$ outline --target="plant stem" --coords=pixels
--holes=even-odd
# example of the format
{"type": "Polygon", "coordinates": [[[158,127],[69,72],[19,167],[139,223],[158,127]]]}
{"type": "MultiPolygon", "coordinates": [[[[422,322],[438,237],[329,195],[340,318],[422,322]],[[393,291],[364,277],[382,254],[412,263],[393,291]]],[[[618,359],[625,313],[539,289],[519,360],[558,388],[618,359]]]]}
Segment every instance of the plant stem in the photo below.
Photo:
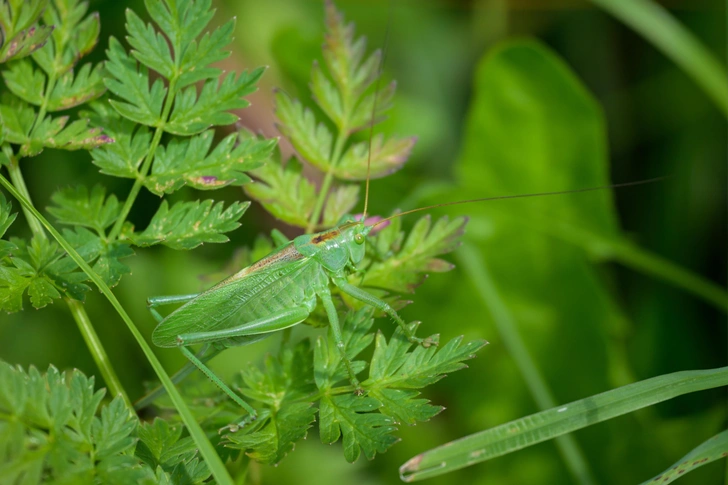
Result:
{"type": "Polygon", "coordinates": [[[218,484],[223,485],[230,485],[234,484],[221,459],[198,423],[149,345],[113,293],[103,280],[62,236],[13,186],[4,176],[0,175],[0,184],[38,219],[42,225],[97,286],[109,301],[125,323],[144,353],[169,395],[182,420],[218,484]]]}
{"type": "Polygon", "coordinates": [[[110,393],[113,397],[120,395],[129,409],[133,409],[133,406],[114,370],[110,360],[88,316],[82,303],[76,300],[69,298],[64,298],[92,355],[96,364],[100,371],[109,389],[110,393]]]}
{"type": "MultiPolygon", "coordinates": [[[[101,342],[92,325],[84,306],[79,302],[66,297],[65,299],[92,356],[100,371],[102,376],[112,395],[121,395],[127,405],[131,410],[133,408],[127,394],[114,370],[109,358],[101,342]]],[[[5,145],[2,150],[10,160],[10,164],[8,168],[12,182],[19,193],[32,205],[32,201],[16,158],[9,147],[5,145]]],[[[34,236],[45,239],[46,235],[42,225],[29,209],[22,205],[23,212],[34,236]]]]}
{"type": "Polygon", "coordinates": [[[337,138],[329,166],[319,191],[318,197],[308,225],[306,229],[306,233],[312,233],[317,226],[326,199],[327,199],[331,184],[333,180],[333,172],[340,160],[344,145],[348,137],[346,135],[347,131],[344,125],[339,131],[339,135],[337,138]]]}
{"type": "MultiPolygon", "coordinates": [[[[532,396],[540,410],[545,410],[556,406],[556,402],[545,380],[539,371],[518,331],[513,317],[497,291],[486,265],[475,249],[469,244],[465,243],[458,251],[458,257],[461,261],[461,265],[465,270],[481,298],[485,308],[489,311],[503,342],[516,364],[532,396]]],[[[567,467],[577,483],[584,484],[592,484],[596,483],[588,464],[573,435],[565,435],[555,438],[557,447],[567,467]]]]}
{"type": "Polygon", "coordinates": [[[144,160],[118,218],[109,234],[109,241],[113,241],[117,239],[134,203],[137,196],[149,171],[157,148],[164,132],[164,127],[172,107],[174,98],[176,93],[176,85],[177,79],[173,78],[170,82],[168,89],[169,94],[166,99],[160,119],[161,121],[156,128],[149,150],[144,160]]]}

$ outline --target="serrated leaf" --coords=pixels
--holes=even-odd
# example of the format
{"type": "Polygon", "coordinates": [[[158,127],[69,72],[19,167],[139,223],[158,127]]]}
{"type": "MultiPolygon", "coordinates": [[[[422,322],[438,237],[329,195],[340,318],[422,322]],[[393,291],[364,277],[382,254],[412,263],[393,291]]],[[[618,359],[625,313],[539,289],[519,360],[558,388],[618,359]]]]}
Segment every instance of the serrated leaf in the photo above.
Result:
{"type": "Polygon", "coordinates": [[[369,175],[371,179],[381,178],[395,172],[401,168],[407,160],[416,141],[415,137],[403,138],[390,138],[385,140],[383,135],[379,134],[372,138],[370,147],[369,141],[356,143],[351,146],[344,154],[340,162],[334,169],[334,174],[337,178],[347,180],[366,180],[367,174],[367,165],[370,164],[370,171],[369,175]],[[371,151],[371,159],[368,158],[371,151]]]}
{"type": "Polygon", "coordinates": [[[156,244],[162,244],[174,249],[191,249],[205,242],[221,243],[229,240],[223,233],[232,231],[240,226],[239,220],[250,205],[250,202],[240,203],[236,202],[223,209],[224,205],[222,202],[213,205],[214,201],[210,200],[190,202],[179,202],[170,209],[165,199],[162,203],[146,229],[140,233],[124,233],[133,244],[144,247],[156,244]]]}
{"type": "Polygon", "coordinates": [[[319,415],[320,419],[319,429],[322,442],[328,445],[337,441],[343,435],[344,456],[350,464],[357,460],[361,452],[369,459],[373,459],[377,452],[382,453],[399,440],[391,434],[396,430],[393,419],[377,412],[382,403],[371,397],[357,396],[350,394],[334,396],[325,396],[321,398],[319,415]]]}
{"type": "Polygon", "coordinates": [[[69,116],[63,116],[55,118],[48,116],[34,128],[30,139],[21,147],[19,152],[21,156],[35,156],[45,148],[54,148],[72,151],[81,149],[89,150],[114,141],[103,133],[101,128],[89,128],[87,119],[76,120],[67,126],[69,116]]]}
{"type": "Polygon", "coordinates": [[[137,61],[126,53],[122,46],[115,38],[111,37],[109,41],[109,48],[107,52],[108,61],[106,65],[106,70],[111,76],[104,79],[107,88],[114,94],[124,101],[109,100],[113,107],[123,116],[129,120],[149,126],[158,126],[161,122],[161,112],[167,91],[161,79],[156,79],[150,89],[148,69],[144,66],[138,66],[137,61]]]}
{"type": "Polygon", "coordinates": [[[238,121],[238,117],[227,110],[246,108],[250,103],[242,97],[257,91],[256,83],[265,71],[262,67],[249,72],[245,71],[236,77],[234,73],[230,73],[219,84],[217,79],[211,79],[205,82],[198,96],[196,86],[189,86],[177,94],[170,119],[165,125],[165,131],[179,135],[191,135],[199,133],[213,126],[227,125],[238,121]]]}
{"type": "Polygon", "coordinates": [[[332,135],[326,126],[317,122],[312,111],[302,105],[300,101],[291,98],[285,93],[281,91],[276,94],[276,114],[280,121],[279,129],[284,136],[289,139],[301,156],[310,163],[322,170],[326,170],[329,166],[333,143],[332,135]]]}
{"type": "Polygon", "coordinates": [[[331,190],[326,201],[324,211],[322,222],[325,227],[334,227],[345,215],[350,214],[352,209],[358,204],[359,185],[342,185],[331,190]]]}
{"type": "Polygon", "coordinates": [[[222,49],[232,42],[232,37],[235,27],[235,20],[231,19],[211,33],[206,33],[197,41],[193,41],[189,44],[179,65],[180,76],[178,82],[180,88],[206,79],[217,78],[221,73],[221,69],[209,67],[209,65],[223,60],[229,56],[230,52],[222,49]]]}
{"type": "MultiPolygon", "coordinates": [[[[2,4],[2,20],[4,36],[4,42],[0,51],[0,62],[5,62],[15,59],[19,59],[31,54],[45,45],[54,29],[53,25],[35,25],[16,31],[17,25],[9,28],[6,21],[9,17],[8,4],[2,4]]],[[[30,2],[36,6],[47,3],[47,0],[30,2]]]]}
{"type": "Polygon", "coordinates": [[[103,127],[105,134],[114,141],[91,151],[93,163],[101,169],[101,173],[113,176],[127,178],[137,178],[138,169],[147,154],[152,136],[147,126],[140,125],[120,116],[116,111],[105,104],[99,103],[94,103],[92,112],[81,111],[81,116],[88,118],[93,126],[103,127]]]}
{"type": "Polygon", "coordinates": [[[367,270],[362,286],[369,286],[402,293],[412,293],[428,272],[442,272],[451,270],[453,265],[435,257],[453,251],[459,244],[459,239],[463,234],[467,219],[460,217],[451,221],[445,216],[432,225],[429,216],[424,216],[417,222],[403,243],[404,233],[400,231],[400,218],[393,219],[391,225],[380,232],[377,236],[377,253],[392,255],[384,261],[374,261],[367,270]]]}
{"type": "Polygon", "coordinates": [[[54,29],[49,42],[33,54],[33,58],[43,69],[47,74],[59,77],[68,72],[78,61],[82,57],[92,50],[96,44],[100,29],[99,15],[95,12],[87,16],[88,3],[78,0],[57,0],[49,3],[43,14],[43,20],[46,25],[54,25],[54,29]]]}
{"type": "MultiPolygon", "coordinates": [[[[119,260],[135,254],[126,241],[107,242],[97,235],[81,227],[77,227],[72,230],[64,230],[63,235],[84,259],[105,282],[108,286],[112,287],[116,285],[124,274],[131,274],[131,269],[119,260]]],[[[88,280],[83,272],[70,272],[77,268],[76,263],[67,257],[49,266],[49,271],[53,271],[53,279],[56,280],[58,286],[65,288],[74,298],[79,299],[75,295],[80,291],[84,292],[88,290],[86,285],[79,286],[79,282],[88,280]]]]}
{"type": "MultiPolygon", "coordinates": [[[[18,213],[12,213],[12,204],[7,200],[2,192],[0,192],[0,237],[2,237],[10,226],[14,221],[18,213]]],[[[0,240],[0,259],[8,255],[16,246],[9,241],[5,240],[0,240]]]]}
{"type": "Polygon", "coordinates": [[[244,172],[260,167],[270,156],[277,140],[260,139],[244,132],[228,135],[210,151],[215,133],[211,130],[190,138],[173,140],[165,147],[160,146],[156,152],[151,174],[144,180],[145,186],[155,194],[171,193],[185,185],[201,190],[212,190],[228,185],[240,186],[251,181],[244,172]]]}
{"type": "Polygon", "coordinates": [[[115,195],[106,196],[104,187],[100,185],[93,186],[90,194],[86,186],[81,185],[58,190],[52,195],[51,199],[55,206],[51,206],[47,209],[60,223],[93,228],[99,233],[103,233],[106,228],[115,222],[121,212],[121,206],[115,195]]]}
{"type": "Polygon", "coordinates": [[[103,64],[98,64],[92,69],[91,64],[86,64],[74,75],[74,71],[70,70],[63,75],[57,82],[48,100],[48,111],[56,111],[68,109],[85,103],[101,96],[106,90],[103,80],[103,64]]]}
{"type": "Polygon", "coordinates": [[[34,105],[40,106],[43,102],[46,77],[42,71],[34,68],[32,62],[26,59],[22,59],[8,64],[8,69],[2,71],[3,78],[8,89],[15,95],[24,101],[34,105]]]}
{"type": "MultiPolygon", "coordinates": [[[[323,391],[330,390],[336,383],[349,380],[349,375],[343,361],[332,330],[330,328],[326,338],[320,337],[316,340],[314,351],[314,374],[317,387],[323,391]]],[[[354,358],[372,343],[374,336],[370,331],[373,321],[373,307],[366,306],[355,312],[349,312],[342,323],[342,337],[346,354],[350,360],[355,373],[361,372],[367,364],[362,361],[353,361],[354,358]]]]}
{"type": "Polygon", "coordinates": [[[6,142],[16,144],[22,145],[29,142],[28,134],[32,128],[36,117],[35,111],[27,104],[16,97],[4,93],[2,99],[2,104],[0,104],[0,122],[2,123],[3,133],[6,142]]]}
{"type": "Polygon", "coordinates": [[[166,39],[160,33],[156,32],[151,24],[145,24],[131,9],[126,10],[127,30],[129,34],[127,38],[130,45],[135,49],[131,53],[139,62],[156,71],[167,79],[171,79],[175,72],[175,65],[166,39]]]}
{"type": "Polygon", "coordinates": [[[261,182],[245,185],[244,189],[247,195],[256,200],[269,212],[275,217],[289,224],[300,227],[306,227],[316,201],[316,187],[302,174],[302,164],[293,157],[285,166],[281,165],[279,160],[273,159],[260,168],[249,173],[261,182]]]}
{"type": "Polygon", "coordinates": [[[38,483],[93,483],[116,484],[136,483],[148,485],[154,483],[152,469],[132,457],[131,452],[135,442],[133,435],[138,422],[136,416],[129,411],[120,396],[101,408],[101,417],[96,416],[105,391],[94,391],[94,378],[88,378],[78,371],[61,374],[52,365],[44,375],[31,366],[27,372],[0,361],[0,427],[0,467],[3,483],[25,484],[38,483]]]}
{"type": "Polygon", "coordinates": [[[426,348],[422,346],[416,346],[411,353],[407,351],[412,345],[404,334],[401,328],[397,328],[389,343],[380,333],[377,337],[376,344],[368,379],[362,383],[363,388],[370,389],[396,388],[403,389],[417,389],[430,385],[444,377],[448,373],[456,371],[466,367],[463,361],[474,357],[475,353],[488,342],[477,340],[462,344],[463,336],[457,337],[451,340],[447,344],[437,347],[433,346],[426,348]]]}

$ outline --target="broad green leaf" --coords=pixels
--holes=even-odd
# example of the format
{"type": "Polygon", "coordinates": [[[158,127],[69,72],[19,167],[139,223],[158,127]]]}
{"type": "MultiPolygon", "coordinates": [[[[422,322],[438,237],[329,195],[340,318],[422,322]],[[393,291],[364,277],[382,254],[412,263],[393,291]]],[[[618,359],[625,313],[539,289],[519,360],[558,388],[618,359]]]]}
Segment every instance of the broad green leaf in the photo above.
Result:
{"type": "Polygon", "coordinates": [[[48,105],[48,111],[54,111],[65,110],[85,103],[101,96],[106,90],[103,80],[103,64],[98,64],[92,69],[91,64],[86,63],[74,76],[74,71],[69,71],[58,80],[49,98],[48,105]]]}
{"type": "Polygon", "coordinates": [[[222,234],[231,231],[240,226],[239,220],[250,205],[250,202],[240,203],[236,202],[223,209],[224,205],[221,201],[216,204],[211,200],[188,202],[180,202],[169,208],[166,199],[162,203],[146,229],[142,233],[125,232],[126,237],[134,244],[143,247],[158,244],[162,244],[174,249],[188,250],[196,247],[205,242],[218,243],[229,241],[227,237],[222,234]]]}
{"type": "Polygon", "coordinates": [[[728,385],[728,367],[708,370],[676,372],[638,382],[522,418],[463,438],[418,455],[400,467],[400,475],[403,480],[409,482],[437,476],[530,446],[579,429],[685,394],[728,385]]]}
{"type": "Polygon", "coordinates": [[[148,69],[144,66],[138,66],[136,60],[128,55],[120,43],[113,36],[109,41],[109,48],[107,52],[108,60],[106,64],[106,70],[111,75],[103,80],[110,91],[124,101],[109,100],[113,107],[123,116],[132,121],[149,126],[158,126],[161,122],[161,112],[167,91],[161,79],[156,79],[150,89],[148,69]]]}
{"type": "Polygon", "coordinates": [[[179,135],[192,135],[203,131],[213,126],[228,125],[236,122],[240,118],[227,111],[247,107],[250,103],[242,98],[257,90],[256,84],[264,72],[264,68],[258,68],[251,72],[245,71],[239,74],[236,79],[235,73],[229,73],[219,84],[217,78],[206,81],[198,95],[196,86],[187,87],[176,96],[174,106],[169,120],[165,125],[165,131],[179,135]]]}
{"type": "Polygon", "coordinates": [[[416,141],[415,137],[403,138],[390,138],[385,140],[383,135],[379,134],[372,138],[370,147],[370,141],[355,143],[344,153],[341,160],[334,170],[335,176],[340,179],[349,180],[366,180],[367,174],[367,166],[370,165],[369,175],[372,179],[384,177],[400,169],[407,160],[416,141]]]}
{"type": "Polygon", "coordinates": [[[44,45],[53,30],[53,25],[41,26],[36,23],[47,6],[49,0],[10,0],[0,4],[0,28],[2,28],[2,47],[0,51],[0,62],[5,62],[12,59],[17,59],[27,56],[44,45]]]}
{"type": "Polygon", "coordinates": [[[280,121],[279,130],[289,140],[304,159],[320,169],[326,170],[329,165],[333,144],[332,135],[326,126],[317,122],[312,111],[304,107],[300,101],[290,98],[285,92],[279,91],[276,95],[276,114],[280,121]]]}
{"type": "Polygon", "coordinates": [[[55,205],[47,209],[61,223],[89,227],[101,233],[116,220],[119,215],[121,208],[116,196],[112,194],[107,198],[104,187],[100,185],[93,186],[90,194],[86,186],[82,186],[70,187],[56,191],[51,198],[55,205]]]}
{"type": "Polygon", "coordinates": [[[256,200],[269,212],[275,217],[289,224],[301,227],[306,227],[316,201],[316,187],[303,176],[301,163],[294,158],[290,159],[286,165],[282,166],[276,156],[262,167],[249,173],[261,182],[245,185],[244,190],[248,196],[256,200]]]}
{"type": "Polygon", "coordinates": [[[672,466],[650,480],[644,482],[640,485],[661,484],[667,484],[672,482],[694,469],[716,460],[724,458],[728,455],[728,429],[714,436],[693,449],[679,460],[672,466]]]}
{"type": "Polygon", "coordinates": [[[8,69],[2,71],[3,78],[8,89],[19,98],[28,103],[38,106],[42,104],[44,97],[44,92],[46,77],[42,71],[34,68],[32,62],[27,59],[23,59],[8,64],[8,69]]]}
{"type": "Polygon", "coordinates": [[[166,147],[160,146],[156,152],[151,174],[144,181],[145,186],[155,194],[170,193],[186,185],[201,190],[212,190],[228,185],[242,185],[251,181],[244,172],[260,167],[270,156],[277,140],[260,139],[246,132],[234,133],[229,135],[221,141],[210,151],[215,133],[210,130],[190,138],[172,140],[166,147]]]}

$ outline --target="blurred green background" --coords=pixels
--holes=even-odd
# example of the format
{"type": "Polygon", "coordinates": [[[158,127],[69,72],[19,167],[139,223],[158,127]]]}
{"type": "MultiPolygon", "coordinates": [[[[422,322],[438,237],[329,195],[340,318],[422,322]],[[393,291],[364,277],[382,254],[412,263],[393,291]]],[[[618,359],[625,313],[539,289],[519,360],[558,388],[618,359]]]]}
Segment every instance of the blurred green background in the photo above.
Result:
{"type": "MultiPolygon", "coordinates": [[[[538,411],[501,328],[505,324],[520,335],[556,403],[564,403],[642,379],[674,371],[726,365],[726,314],[692,294],[649,273],[659,265],[624,264],[635,244],[660,261],[673,263],[724,288],[726,284],[726,116],[698,84],[648,41],[590,2],[575,0],[476,0],[470,1],[340,0],[336,3],[375,49],[383,46],[389,25],[384,76],[399,82],[395,107],[383,128],[389,132],[420,137],[412,157],[401,172],[371,184],[373,214],[465,198],[560,190],[670,176],[660,183],[604,192],[488,203],[437,210],[437,215],[471,215],[466,251],[450,256],[459,266],[450,273],[434,275],[417,292],[403,318],[423,320],[423,334],[441,332],[444,341],[461,334],[491,342],[468,367],[428,389],[425,396],[448,408],[430,422],[401,430],[402,441],[373,461],[347,465],[338,446],[321,446],[314,430],[278,467],[254,466],[248,483],[399,483],[397,468],[413,455],[465,435],[538,411]]],[[[598,484],[638,483],[659,473],[695,446],[726,427],[726,393],[722,390],[690,395],[580,431],[574,435],[598,484]]],[[[278,85],[309,103],[307,85],[312,60],[319,58],[323,32],[323,2],[308,0],[216,0],[218,22],[235,15],[238,20],[234,53],[226,62],[226,69],[271,66],[240,123],[270,135],[275,133],[271,90],[278,85]]],[[[198,291],[214,282],[205,276],[220,272],[238,248],[274,227],[293,233],[254,207],[226,245],[207,245],[187,254],[157,247],[127,260],[133,271],[115,289],[120,301],[148,337],[155,324],[144,305],[148,296],[198,291]]],[[[0,357],[11,363],[98,372],[64,304],[37,311],[26,306],[25,312],[1,317],[0,357]]],[[[532,484],[573,483],[554,442],[548,442],[427,483],[532,484]]],[[[46,152],[21,166],[37,206],[46,207],[51,193],[64,185],[103,183],[123,199],[131,183],[99,175],[85,152],[46,152]]],[[[97,292],[88,296],[87,309],[126,389],[134,399],[153,374],[117,314],[97,292]]],[[[719,59],[726,59],[726,4],[704,0],[669,0],[662,4],[719,59]]],[[[90,59],[101,60],[110,35],[124,37],[123,12],[127,7],[144,16],[143,1],[91,3],[102,19],[101,42],[90,59]]],[[[226,379],[277,346],[274,338],[251,347],[226,351],[211,366],[226,379]]],[[[726,462],[717,461],[683,477],[679,483],[721,484],[726,462]]],[[[159,199],[148,193],[139,198],[130,219],[142,228],[157,208],[159,199]]],[[[181,353],[160,349],[157,353],[171,371],[184,364],[181,353]]],[[[228,189],[214,196],[231,201],[245,198],[240,189],[228,189]]],[[[188,188],[174,197],[199,198],[188,188]]],[[[23,224],[14,224],[14,234],[24,233],[23,224]]]]}

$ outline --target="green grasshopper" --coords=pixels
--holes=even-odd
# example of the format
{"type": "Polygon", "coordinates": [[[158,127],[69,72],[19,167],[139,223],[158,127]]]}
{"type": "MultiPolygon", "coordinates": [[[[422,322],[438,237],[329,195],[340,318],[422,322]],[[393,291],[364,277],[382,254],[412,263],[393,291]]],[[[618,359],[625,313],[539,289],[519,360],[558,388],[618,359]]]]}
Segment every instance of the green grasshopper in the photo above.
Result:
{"type": "MultiPolygon", "coordinates": [[[[152,342],[159,347],[179,347],[184,355],[225,393],[248,412],[251,418],[255,419],[256,411],[236,394],[206,366],[202,359],[191,352],[187,347],[196,344],[210,344],[218,351],[231,346],[245,345],[305,321],[316,307],[318,298],[322,302],[353,386],[361,393],[361,388],[345,351],[339,320],[329,286],[331,281],[342,292],[389,315],[405,332],[411,342],[426,346],[437,344],[435,337],[424,339],[415,337],[413,331],[388,303],[349,283],[346,276],[364,259],[366,239],[372,229],[383,221],[371,226],[349,218],[337,227],[317,234],[299,236],[279,247],[266,257],[234,274],[203,293],[196,295],[150,298],[149,305],[152,309],[160,305],[186,302],[165,318],[153,311],[159,322],[152,335],[152,342]]],[[[204,347],[202,354],[207,353],[208,347],[204,347]]]]}

